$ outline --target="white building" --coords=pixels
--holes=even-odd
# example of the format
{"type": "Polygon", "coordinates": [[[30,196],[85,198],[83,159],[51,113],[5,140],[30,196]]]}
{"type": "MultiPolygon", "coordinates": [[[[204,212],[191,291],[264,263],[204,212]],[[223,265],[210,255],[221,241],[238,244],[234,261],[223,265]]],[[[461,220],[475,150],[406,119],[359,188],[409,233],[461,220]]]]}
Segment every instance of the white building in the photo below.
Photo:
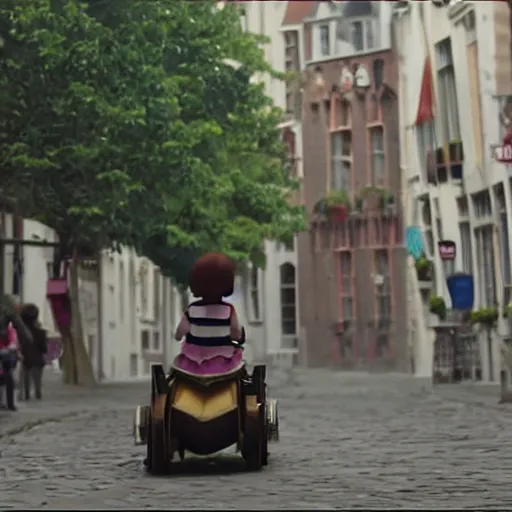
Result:
{"type": "MultiPolygon", "coordinates": [[[[449,309],[451,303],[446,284],[446,273],[438,253],[437,241],[450,239],[456,243],[457,251],[454,270],[473,273],[475,285],[475,308],[497,306],[499,311],[511,300],[510,223],[512,205],[510,168],[493,160],[489,147],[502,141],[504,128],[500,120],[500,112],[512,93],[509,12],[507,2],[478,2],[464,3],[456,1],[447,6],[438,7],[432,2],[396,2],[394,27],[397,46],[400,52],[401,151],[404,180],[404,199],[408,226],[420,226],[423,230],[427,256],[433,260],[435,267],[432,288],[423,293],[423,302],[412,261],[409,276],[410,301],[414,323],[411,327],[411,336],[414,340],[415,364],[417,372],[425,376],[432,372],[432,336],[425,316],[425,300],[430,293],[444,297],[449,309]],[[447,145],[460,140],[463,145],[463,166],[453,166],[447,145]],[[428,100],[428,59],[430,63],[434,94],[431,107],[428,100]],[[444,161],[436,156],[436,148],[444,148],[444,161]]],[[[489,348],[483,335],[480,341],[480,354],[483,380],[497,380],[500,367],[500,342],[511,335],[500,314],[498,330],[489,348]]]]}
{"type": "MultiPolygon", "coordinates": [[[[99,380],[112,381],[123,381],[149,377],[151,362],[169,363],[179,350],[179,344],[173,340],[173,331],[183,311],[178,291],[172,287],[170,280],[161,276],[158,268],[145,258],[138,257],[133,250],[126,249],[121,253],[104,253],[99,272],[97,266],[80,268],[79,294],[84,340],[90,356],[95,375],[99,380]],[[101,274],[101,286],[97,285],[101,274]]],[[[40,308],[40,320],[51,337],[58,336],[50,306],[46,297],[49,272],[53,259],[53,248],[24,246],[20,255],[22,259],[22,272],[21,287],[13,286],[14,273],[21,268],[13,263],[14,247],[7,244],[4,251],[4,280],[5,292],[17,294],[22,302],[33,302],[40,308]]],[[[32,220],[23,220],[23,231],[14,236],[11,214],[4,214],[2,220],[3,236],[33,240],[56,241],[56,234],[51,228],[32,220]]]]}
{"type": "MultiPolygon", "coordinates": [[[[265,245],[267,262],[265,270],[250,269],[248,276],[241,280],[244,290],[244,310],[248,336],[248,342],[255,360],[267,360],[270,365],[289,366],[298,363],[299,343],[300,334],[298,330],[298,295],[296,291],[296,275],[297,263],[296,240],[289,248],[268,240],[265,245]]],[[[272,2],[241,2],[242,10],[241,22],[245,30],[268,37],[270,42],[264,45],[265,57],[273,68],[281,72],[290,71],[285,34],[281,28],[289,4],[297,2],[270,1],[272,2]]],[[[287,94],[286,84],[267,75],[256,77],[265,84],[266,94],[273,99],[276,106],[288,111],[290,98],[287,94]]],[[[296,138],[295,146],[300,153],[302,149],[300,123],[290,115],[281,125],[282,129],[290,128],[296,138]]],[[[302,172],[301,154],[296,154],[296,173],[299,178],[302,172]]]]}

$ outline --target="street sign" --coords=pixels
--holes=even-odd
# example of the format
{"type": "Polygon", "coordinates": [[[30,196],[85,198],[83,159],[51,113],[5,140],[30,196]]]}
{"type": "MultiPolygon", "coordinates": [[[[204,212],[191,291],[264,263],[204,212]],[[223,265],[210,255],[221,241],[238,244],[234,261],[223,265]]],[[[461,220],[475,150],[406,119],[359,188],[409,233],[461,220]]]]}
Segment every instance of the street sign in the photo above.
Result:
{"type": "Polygon", "coordinates": [[[455,259],[456,255],[456,246],[455,242],[448,240],[438,241],[438,247],[439,253],[441,260],[446,261],[451,261],[455,259]]]}
{"type": "Polygon", "coordinates": [[[501,163],[512,164],[512,144],[505,144],[503,145],[492,145],[492,155],[495,160],[501,163]]]}

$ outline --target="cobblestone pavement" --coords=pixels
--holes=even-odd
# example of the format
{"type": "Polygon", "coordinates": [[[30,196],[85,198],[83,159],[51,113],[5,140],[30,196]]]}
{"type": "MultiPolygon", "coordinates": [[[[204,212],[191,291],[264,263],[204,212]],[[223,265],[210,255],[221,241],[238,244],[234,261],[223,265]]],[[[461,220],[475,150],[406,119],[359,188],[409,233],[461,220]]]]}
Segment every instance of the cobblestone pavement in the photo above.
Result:
{"type": "MultiPolygon", "coordinates": [[[[273,387],[273,394],[280,399],[281,442],[272,446],[271,463],[260,473],[244,473],[238,459],[226,456],[213,465],[198,460],[175,466],[172,475],[157,478],[146,475],[142,463],[144,447],[133,447],[132,432],[133,405],[147,401],[149,385],[101,387],[93,392],[66,390],[46,397],[46,403],[25,405],[19,413],[29,423],[28,427],[0,430],[0,508],[96,508],[101,507],[245,509],[402,507],[406,508],[441,507],[501,508],[512,505],[512,445],[511,440],[512,406],[497,405],[498,396],[496,388],[481,386],[440,386],[433,389],[407,376],[389,375],[340,374],[314,371],[296,371],[291,382],[273,387]],[[41,421],[37,422],[35,408],[39,408],[41,421]]],[[[13,422],[13,417],[0,412],[0,426],[13,422]]]]}

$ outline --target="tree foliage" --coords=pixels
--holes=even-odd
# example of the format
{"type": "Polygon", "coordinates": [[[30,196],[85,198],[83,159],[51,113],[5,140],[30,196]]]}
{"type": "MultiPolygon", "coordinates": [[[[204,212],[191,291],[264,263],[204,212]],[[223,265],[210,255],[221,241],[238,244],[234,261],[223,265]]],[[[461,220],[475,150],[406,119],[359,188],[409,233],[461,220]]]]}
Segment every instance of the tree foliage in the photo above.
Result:
{"type": "Polygon", "coordinates": [[[263,87],[251,78],[263,72],[273,72],[265,61],[260,38],[243,32],[234,5],[219,10],[213,2],[187,2],[176,0],[91,0],[88,4],[70,0],[3,0],[0,6],[0,33],[3,43],[0,53],[0,169],[2,193],[15,198],[22,213],[54,227],[67,249],[77,248],[95,251],[124,244],[132,246],[158,264],[166,274],[182,284],[195,257],[208,250],[221,250],[241,261],[250,259],[263,266],[263,241],[268,238],[286,240],[304,227],[303,210],[289,205],[287,194],[295,187],[285,170],[285,152],[277,128],[281,113],[264,93],[263,87]],[[227,65],[226,58],[239,62],[240,66],[227,65]]]}

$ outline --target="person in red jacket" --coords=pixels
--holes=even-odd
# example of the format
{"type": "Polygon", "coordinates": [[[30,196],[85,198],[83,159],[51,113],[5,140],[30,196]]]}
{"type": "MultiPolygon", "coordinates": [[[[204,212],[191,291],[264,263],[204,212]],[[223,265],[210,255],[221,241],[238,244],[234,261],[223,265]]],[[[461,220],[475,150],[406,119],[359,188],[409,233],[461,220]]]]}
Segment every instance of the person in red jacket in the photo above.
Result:
{"type": "Polygon", "coordinates": [[[16,407],[14,403],[14,384],[13,371],[16,365],[18,356],[18,350],[17,335],[12,323],[11,321],[6,328],[1,329],[0,336],[0,382],[5,386],[7,407],[10,411],[15,411],[16,407]]]}

